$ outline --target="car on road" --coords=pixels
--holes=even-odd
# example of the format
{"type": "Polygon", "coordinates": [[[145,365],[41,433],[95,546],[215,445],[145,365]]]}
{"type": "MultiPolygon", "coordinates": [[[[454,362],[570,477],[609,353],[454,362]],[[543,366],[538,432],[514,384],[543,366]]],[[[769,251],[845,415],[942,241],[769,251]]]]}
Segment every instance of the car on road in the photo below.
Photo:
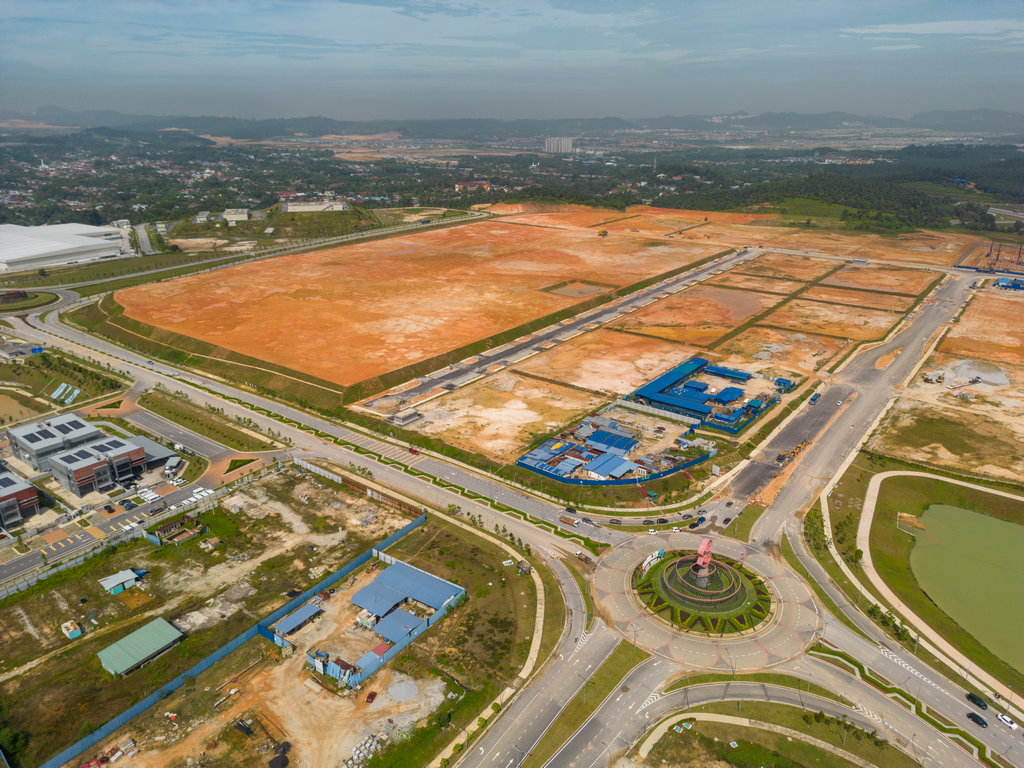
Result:
{"type": "Polygon", "coordinates": [[[369,692],[366,698],[366,703],[370,704],[374,701],[378,694],[374,691],[370,691],[372,692],[369,692]]]}
{"type": "Polygon", "coordinates": [[[967,701],[968,700],[980,709],[984,710],[988,710],[988,704],[979,695],[970,692],[966,694],[967,701]]]}
{"type": "Polygon", "coordinates": [[[987,728],[988,726],[986,720],[979,715],[973,712],[967,712],[967,718],[978,725],[983,728],[987,728]]]}
{"type": "Polygon", "coordinates": [[[673,532],[680,532],[681,529],[677,526],[673,526],[671,530],[673,532]]]}
{"type": "Polygon", "coordinates": [[[728,508],[733,506],[734,502],[733,501],[729,501],[726,503],[726,507],[728,508]]]}
{"type": "Polygon", "coordinates": [[[700,524],[700,523],[696,521],[694,522],[689,524],[688,527],[690,530],[697,528],[700,524]]]}
{"type": "Polygon", "coordinates": [[[685,520],[691,519],[693,516],[692,514],[688,513],[683,515],[682,519],[685,520]]]}
{"type": "Polygon", "coordinates": [[[1012,730],[1014,731],[1018,730],[1018,726],[1011,718],[1004,714],[1000,713],[997,715],[997,719],[1003,723],[1012,730]]]}
{"type": "Polygon", "coordinates": [[[648,519],[643,521],[643,525],[652,525],[654,524],[654,520],[648,519]]]}
{"type": "Polygon", "coordinates": [[[574,515],[578,512],[573,508],[571,506],[567,506],[564,510],[566,514],[574,515]]]}
{"type": "Polygon", "coordinates": [[[622,525],[621,520],[617,519],[612,519],[608,521],[610,525],[622,525]]]}
{"type": "Polygon", "coordinates": [[[658,518],[657,521],[658,524],[667,524],[669,521],[665,518],[658,518]]]}
{"type": "Polygon", "coordinates": [[[728,517],[724,519],[723,523],[724,525],[728,525],[731,521],[733,519],[728,517]]]}
{"type": "Polygon", "coordinates": [[[420,453],[417,449],[409,447],[409,453],[413,455],[419,455],[420,453]]]}
{"type": "Polygon", "coordinates": [[[810,399],[810,404],[813,405],[817,403],[821,396],[821,394],[819,393],[815,393],[810,399]]]}
{"type": "Polygon", "coordinates": [[[837,401],[837,406],[840,407],[842,406],[842,401],[840,400],[841,401],[837,401]]]}
{"type": "Polygon", "coordinates": [[[119,502],[120,506],[127,511],[130,511],[139,506],[129,500],[123,500],[125,501],[119,502]]]}
{"type": "Polygon", "coordinates": [[[115,514],[115,512],[114,507],[110,504],[106,504],[104,507],[104,511],[105,511],[109,514],[115,514]]]}
{"type": "Polygon", "coordinates": [[[702,515],[696,522],[698,525],[702,524],[706,521],[706,517],[702,515]]]}
{"type": "Polygon", "coordinates": [[[581,521],[582,522],[589,525],[594,525],[593,521],[590,519],[582,516],[581,521]]]}
{"type": "Polygon", "coordinates": [[[656,535],[658,533],[656,529],[650,528],[652,529],[648,529],[648,534],[652,535],[656,535]]]}

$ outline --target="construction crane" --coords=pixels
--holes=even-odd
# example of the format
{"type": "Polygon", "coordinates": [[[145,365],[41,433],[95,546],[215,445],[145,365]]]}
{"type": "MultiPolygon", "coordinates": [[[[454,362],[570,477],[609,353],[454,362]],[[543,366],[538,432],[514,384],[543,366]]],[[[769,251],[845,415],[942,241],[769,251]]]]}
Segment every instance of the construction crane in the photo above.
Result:
{"type": "Polygon", "coordinates": [[[608,236],[608,230],[605,228],[603,228],[598,232],[599,236],[603,238],[608,236]]]}

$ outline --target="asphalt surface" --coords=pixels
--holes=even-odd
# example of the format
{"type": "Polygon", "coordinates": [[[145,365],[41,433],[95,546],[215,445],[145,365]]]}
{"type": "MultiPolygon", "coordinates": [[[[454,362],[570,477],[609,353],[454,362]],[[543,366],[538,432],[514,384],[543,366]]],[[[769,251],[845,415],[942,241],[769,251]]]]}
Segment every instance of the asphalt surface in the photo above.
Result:
{"type": "MultiPolygon", "coordinates": [[[[831,587],[819,566],[802,551],[793,513],[805,507],[852,450],[920,358],[932,333],[947,321],[966,296],[970,280],[961,278],[941,287],[936,299],[919,307],[911,324],[886,344],[858,354],[825,388],[818,406],[803,406],[801,413],[763,451],[770,459],[783,443],[816,435],[801,457],[792,477],[756,524],[752,536],[753,548],[770,551],[784,530],[790,534],[802,563],[875,643],[866,641],[825,615],[824,636],[894,683],[900,685],[1018,765],[1020,741],[987,712],[990,727],[982,732],[963,718],[970,708],[958,686],[914,659],[887,650],[873,625],[831,587]],[[884,371],[874,367],[878,358],[902,346],[903,350],[884,371]]],[[[41,330],[17,329],[27,339],[53,342],[50,334],[66,339],[69,350],[126,370],[148,388],[159,382],[172,389],[185,389],[195,402],[216,404],[230,416],[243,414],[292,438],[297,451],[370,468],[377,480],[442,505],[452,503],[482,516],[489,529],[496,521],[546,555],[571,554],[574,546],[512,516],[506,516],[355,453],[221,399],[221,395],[239,399],[375,451],[548,521],[556,521],[562,508],[498,484],[487,478],[429,456],[408,454],[408,450],[248,393],[157,363],[66,327],[52,313],[41,330]],[[191,385],[197,383],[217,394],[211,395],[191,385]]],[[[508,708],[506,713],[475,747],[468,764],[512,766],[543,734],[555,715],[582,685],[581,664],[591,673],[622,637],[597,619],[588,637],[580,633],[571,580],[562,579],[569,602],[569,628],[557,654],[508,708]]],[[[658,689],[680,668],[666,658],[655,658],[630,673],[623,698],[605,704],[583,729],[596,728],[589,739],[578,734],[563,747],[551,765],[591,765],[633,739],[648,721],[687,703],[693,704],[700,688],[664,695],[658,689]]],[[[912,750],[921,743],[925,765],[965,765],[965,754],[889,698],[853,684],[850,677],[814,659],[805,656],[792,662],[794,673],[856,692],[857,702],[870,719],[912,739],[912,750]]],[[[762,481],[772,462],[754,461],[732,481],[737,488],[762,481]]],[[[764,686],[734,683],[711,695],[755,699],[766,691],[764,686]]],[[[581,526],[574,531],[614,544],[632,537],[614,529],[581,526]]],[[[788,688],[770,692],[773,701],[800,696],[788,688]]],[[[712,514],[724,514],[726,500],[723,495],[712,514]]]]}

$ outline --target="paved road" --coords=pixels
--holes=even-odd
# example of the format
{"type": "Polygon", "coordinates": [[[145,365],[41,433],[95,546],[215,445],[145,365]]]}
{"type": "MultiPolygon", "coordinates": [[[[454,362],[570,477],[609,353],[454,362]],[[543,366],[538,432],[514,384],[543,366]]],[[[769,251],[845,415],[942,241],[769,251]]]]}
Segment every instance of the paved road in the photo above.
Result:
{"type": "Polygon", "coordinates": [[[145,224],[139,224],[134,226],[135,231],[139,242],[139,245],[142,255],[151,255],[157,252],[151,247],[149,239],[147,225],[145,224]]]}

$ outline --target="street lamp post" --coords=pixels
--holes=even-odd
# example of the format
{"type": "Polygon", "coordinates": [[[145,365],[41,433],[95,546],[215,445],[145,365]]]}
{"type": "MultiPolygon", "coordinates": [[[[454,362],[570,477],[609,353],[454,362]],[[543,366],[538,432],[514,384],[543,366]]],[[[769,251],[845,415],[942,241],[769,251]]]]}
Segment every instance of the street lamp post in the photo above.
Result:
{"type": "Polygon", "coordinates": [[[591,679],[585,678],[581,673],[577,676],[584,680],[583,693],[584,691],[584,697],[583,701],[585,707],[586,704],[586,698],[587,688],[595,682],[591,679]]]}

